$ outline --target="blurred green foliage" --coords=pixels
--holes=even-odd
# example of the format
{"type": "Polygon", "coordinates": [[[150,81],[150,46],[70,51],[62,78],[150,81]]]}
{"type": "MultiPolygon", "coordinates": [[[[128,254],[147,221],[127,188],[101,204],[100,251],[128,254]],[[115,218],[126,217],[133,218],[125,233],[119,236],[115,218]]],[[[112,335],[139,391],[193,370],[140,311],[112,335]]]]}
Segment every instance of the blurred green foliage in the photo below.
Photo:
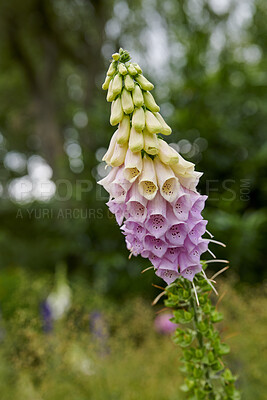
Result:
{"type": "MultiPolygon", "coordinates": [[[[150,302],[135,296],[126,300],[123,305],[100,295],[95,290],[89,289],[87,281],[78,276],[74,276],[70,283],[72,294],[72,304],[61,320],[55,321],[53,330],[48,333],[43,333],[41,316],[39,310],[40,304],[50,292],[53,285],[53,277],[50,273],[40,275],[27,273],[21,269],[6,269],[0,273],[0,300],[2,308],[2,317],[0,321],[0,380],[1,400],[37,399],[50,400],[75,398],[82,400],[90,398],[99,399],[135,400],[139,399],[174,400],[183,396],[179,389],[184,375],[179,371],[180,363],[180,349],[171,341],[169,336],[161,336],[153,330],[153,322],[157,312],[161,310],[163,306],[152,308],[150,302]],[[103,321],[92,329],[92,319],[96,310],[103,321]]],[[[262,285],[252,290],[243,285],[241,295],[232,288],[234,281],[219,281],[223,301],[218,301],[217,310],[225,314],[225,321],[218,325],[223,341],[232,347],[231,355],[226,356],[226,361],[235,373],[239,372],[240,376],[238,382],[244,400],[264,400],[266,391],[266,354],[264,354],[265,334],[267,324],[266,311],[266,288],[262,285]]],[[[217,304],[218,298],[212,297],[212,302],[217,304]]]]}
{"type": "MultiPolygon", "coordinates": [[[[214,249],[218,257],[230,259],[232,268],[242,281],[259,282],[266,277],[265,250],[267,222],[266,199],[267,183],[265,177],[267,155],[266,138],[267,110],[266,106],[267,28],[266,23],[267,9],[265,0],[245,1],[145,0],[132,2],[122,1],[92,0],[58,1],[30,0],[23,2],[13,0],[0,3],[0,175],[1,181],[0,242],[0,266],[16,266],[38,271],[53,270],[60,260],[66,262],[71,273],[78,272],[86,277],[88,283],[102,293],[111,293],[114,297],[150,291],[150,276],[140,277],[140,269],[147,266],[146,261],[138,259],[128,261],[123,239],[115,222],[108,214],[105,206],[106,194],[96,187],[95,181],[103,174],[103,165],[98,164],[114,130],[109,124],[109,109],[101,85],[111,54],[121,46],[127,48],[155,86],[155,96],[166,119],[174,130],[170,141],[176,145],[183,156],[197,164],[197,169],[205,173],[198,188],[209,196],[204,216],[209,219],[209,229],[217,239],[227,243],[227,249],[214,249]],[[43,162],[40,156],[52,167],[57,193],[50,201],[41,201],[35,186],[43,176],[38,167],[43,162]],[[22,178],[34,185],[35,189],[24,202],[17,190],[22,178]]],[[[48,167],[46,179],[51,175],[48,167]]]]}

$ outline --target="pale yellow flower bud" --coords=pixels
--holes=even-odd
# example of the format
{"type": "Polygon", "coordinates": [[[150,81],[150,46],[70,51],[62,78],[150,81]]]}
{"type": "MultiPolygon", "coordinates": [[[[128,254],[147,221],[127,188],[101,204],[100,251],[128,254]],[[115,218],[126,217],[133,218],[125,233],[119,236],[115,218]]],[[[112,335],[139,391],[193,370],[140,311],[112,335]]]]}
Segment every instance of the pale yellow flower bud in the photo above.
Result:
{"type": "Polygon", "coordinates": [[[118,53],[114,53],[113,55],[112,53],[112,58],[116,61],[118,61],[120,57],[120,54],[118,53]]]}
{"type": "Polygon", "coordinates": [[[146,126],[147,130],[151,133],[160,133],[161,131],[161,125],[157,119],[151,111],[147,110],[146,110],[145,114],[146,122],[146,126]]]}
{"type": "Polygon", "coordinates": [[[128,66],[128,70],[130,74],[134,76],[137,75],[137,71],[133,65],[133,64],[130,63],[128,66]]]}
{"type": "Polygon", "coordinates": [[[143,149],[144,145],[144,141],[143,134],[142,132],[138,132],[132,127],[130,131],[129,147],[132,152],[139,152],[143,149]]]}
{"type": "Polygon", "coordinates": [[[115,147],[117,138],[117,134],[118,130],[117,129],[111,138],[107,152],[104,155],[102,159],[102,161],[104,161],[109,165],[114,152],[115,147]]]}
{"type": "Polygon", "coordinates": [[[142,107],[143,103],[144,105],[144,100],[143,96],[142,91],[139,85],[135,85],[133,92],[133,101],[136,107],[142,107]]]}
{"type": "Polygon", "coordinates": [[[129,91],[133,91],[133,90],[135,86],[134,81],[130,75],[126,75],[124,82],[125,84],[125,88],[129,91]]]}
{"type": "Polygon", "coordinates": [[[107,90],[111,81],[112,77],[107,75],[103,84],[102,83],[102,88],[103,90],[107,90]]]}
{"type": "Polygon", "coordinates": [[[122,145],[128,142],[130,133],[130,119],[128,115],[124,115],[122,121],[120,122],[117,134],[117,139],[116,139],[118,144],[122,145]]]}
{"type": "Polygon", "coordinates": [[[158,153],[158,147],[159,147],[157,135],[156,134],[152,134],[146,129],[145,128],[143,132],[144,138],[144,148],[145,152],[149,154],[154,155],[158,153]]]}
{"type": "Polygon", "coordinates": [[[132,125],[135,129],[136,131],[140,132],[144,129],[145,125],[145,114],[143,109],[142,107],[140,108],[136,108],[133,113],[132,121],[132,125]]]}
{"type": "Polygon", "coordinates": [[[157,180],[160,191],[161,194],[164,199],[170,202],[174,201],[177,197],[179,192],[180,186],[178,179],[175,177],[174,173],[171,168],[161,162],[157,155],[154,159],[154,164],[157,177],[157,180]]]}
{"type": "Polygon", "coordinates": [[[122,92],[121,101],[122,99],[122,105],[123,111],[127,114],[129,114],[133,112],[134,108],[134,106],[132,98],[131,93],[129,92],[124,88],[122,92]]]}
{"type": "Polygon", "coordinates": [[[143,167],[141,175],[139,176],[138,189],[140,194],[148,200],[152,200],[156,195],[158,189],[157,182],[156,173],[154,168],[154,164],[152,160],[149,156],[145,154],[143,158],[143,167]]]}
{"type": "Polygon", "coordinates": [[[138,74],[142,74],[142,70],[140,66],[136,63],[133,63],[133,65],[135,68],[138,74]]]}
{"type": "Polygon", "coordinates": [[[110,124],[113,126],[118,124],[122,119],[124,115],[123,111],[120,97],[118,97],[113,103],[112,101],[110,120],[110,124]]]}
{"type": "Polygon", "coordinates": [[[113,61],[110,65],[107,72],[107,75],[110,76],[114,75],[116,71],[115,62],[113,61]]]}
{"type": "Polygon", "coordinates": [[[143,90],[147,90],[149,91],[153,89],[154,87],[154,85],[150,82],[142,75],[137,75],[139,76],[135,77],[136,81],[139,83],[143,90]]]}
{"type": "Polygon", "coordinates": [[[178,152],[178,163],[176,163],[171,166],[174,171],[176,175],[192,174],[194,172],[194,168],[195,166],[192,162],[186,161],[178,152]]]}
{"type": "Polygon", "coordinates": [[[115,98],[116,96],[113,92],[113,85],[114,79],[112,79],[109,84],[106,98],[108,102],[112,102],[115,98]]]}
{"type": "Polygon", "coordinates": [[[198,184],[200,178],[203,174],[203,173],[195,171],[193,171],[193,172],[178,176],[179,181],[183,187],[184,187],[192,191],[193,191],[197,192],[196,187],[198,184]]]}
{"type": "Polygon", "coordinates": [[[118,70],[121,75],[125,75],[129,72],[128,71],[126,67],[123,63],[119,63],[118,66],[118,70]]]}
{"type": "Polygon", "coordinates": [[[171,165],[178,163],[179,159],[178,153],[170,146],[163,140],[159,138],[159,152],[158,154],[160,159],[164,164],[171,165]]]}
{"type": "Polygon", "coordinates": [[[194,167],[195,167],[194,163],[187,161],[178,153],[177,152],[179,161],[171,166],[171,167],[177,177],[178,177],[180,184],[190,190],[195,191],[200,177],[202,176],[202,173],[194,171],[194,167]]]}
{"type": "Polygon", "coordinates": [[[170,127],[165,121],[161,115],[162,114],[156,113],[154,113],[154,114],[158,120],[160,122],[162,126],[161,133],[165,135],[170,135],[172,131],[172,129],[170,127]]]}
{"type": "Polygon", "coordinates": [[[182,168],[180,167],[184,168],[187,173],[190,173],[194,171],[195,164],[186,160],[178,153],[179,163],[179,167],[182,168]]]}
{"type": "Polygon", "coordinates": [[[117,167],[123,164],[124,162],[128,146],[126,145],[128,144],[120,145],[117,143],[116,142],[113,155],[111,158],[110,165],[113,167],[117,167]]]}
{"type": "Polygon", "coordinates": [[[161,108],[157,105],[153,96],[150,92],[147,91],[143,93],[144,101],[145,105],[150,111],[154,112],[158,112],[160,109],[161,108]]]}
{"type": "Polygon", "coordinates": [[[131,183],[135,181],[136,179],[140,174],[142,170],[142,159],[141,152],[138,152],[134,153],[129,149],[128,148],[125,159],[124,172],[124,177],[131,183]]]}
{"type": "Polygon", "coordinates": [[[121,93],[122,89],[122,76],[120,74],[116,74],[114,78],[113,83],[112,89],[113,93],[115,96],[121,93]]]}

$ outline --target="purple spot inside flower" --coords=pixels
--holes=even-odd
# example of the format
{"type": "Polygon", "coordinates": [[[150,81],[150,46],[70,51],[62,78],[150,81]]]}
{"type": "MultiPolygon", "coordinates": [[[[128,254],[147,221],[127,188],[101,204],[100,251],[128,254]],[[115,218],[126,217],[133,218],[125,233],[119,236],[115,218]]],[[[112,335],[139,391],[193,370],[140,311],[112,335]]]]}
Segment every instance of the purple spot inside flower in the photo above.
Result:
{"type": "Polygon", "coordinates": [[[176,217],[181,221],[186,221],[188,218],[189,213],[191,205],[191,202],[190,197],[188,194],[184,194],[178,198],[174,203],[173,206],[173,210],[176,217]]]}
{"type": "Polygon", "coordinates": [[[190,211],[191,215],[195,218],[198,219],[202,219],[201,212],[203,211],[205,204],[205,202],[207,198],[207,196],[200,196],[200,197],[196,199],[190,211]]]}
{"type": "Polygon", "coordinates": [[[156,238],[151,235],[147,235],[144,239],[144,247],[151,251],[154,254],[158,257],[162,257],[165,253],[167,249],[167,244],[163,240],[156,238]]]}
{"type": "Polygon", "coordinates": [[[147,214],[147,210],[145,206],[138,202],[129,200],[127,204],[127,210],[132,218],[139,222],[144,222],[146,218],[147,214]]]}
{"type": "Polygon", "coordinates": [[[156,275],[163,279],[168,285],[175,281],[178,277],[179,275],[180,274],[176,272],[171,270],[162,269],[158,269],[156,272],[156,275]]]}
{"type": "Polygon", "coordinates": [[[180,252],[180,249],[177,247],[169,247],[166,252],[165,254],[165,258],[166,256],[171,262],[179,264],[178,263],[178,256],[180,252]]]}
{"type": "Polygon", "coordinates": [[[168,227],[168,221],[162,215],[158,214],[155,214],[151,215],[146,223],[147,229],[151,234],[157,238],[161,237],[167,231],[168,227]]]}
{"type": "Polygon", "coordinates": [[[181,276],[182,276],[187,279],[191,281],[193,281],[194,275],[202,271],[202,267],[199,263],[198,265],[192,265],[181,272],[181,276]]]}
{"type": "Polygon", "coordinates": [[[187,232],[185,224],[181,223],[180,224],[176,224],[170,227],[170,228],[166,233],[166,237],[169,243],[170,243],[177,246],[182,246],[184,242],[187,232]]]}
{"type": "Polygon", "coordinates": [[[127,249],[135,256],[140,255],[143,250],[143,246],[142,242],[139,241],[136,237],[136,236],[130,234],[126,236],[126,241],[127,249]]]}
{"type": "Polygon", "coordinates": [[[189,239],[196,245],[197,245],[200,238],[205,232],[206,230],[207,221],[205,220],[201,220],[203,221],[200,221],[192,228],[188,234],[189,239]]]}
{"type": "Polygon", "coordinates": [[[107,204],[107,205],[109,208],[110,212],[114,214],[117,222],[119,226],[122,224],[123,220],[126,216],[125,213],[126,209],[126,205],[123,203],[117,203],[116,200],[110,200],[107,204]]]}

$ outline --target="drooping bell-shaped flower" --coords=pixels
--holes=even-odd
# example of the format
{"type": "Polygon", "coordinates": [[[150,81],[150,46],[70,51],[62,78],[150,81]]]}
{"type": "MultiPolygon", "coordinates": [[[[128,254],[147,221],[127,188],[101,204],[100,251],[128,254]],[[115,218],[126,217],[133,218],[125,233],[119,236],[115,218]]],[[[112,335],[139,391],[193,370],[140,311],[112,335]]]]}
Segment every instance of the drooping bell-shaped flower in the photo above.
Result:
{"type": "Polygon", "coordinates": [[[156,158],[155,156],[154,163],[154,164],[156,172],[158,184],[160,191],[161,196],[167,201],[170,202],[174,201],[175,197],[176,199],[179,192],[180,186],[180,185],[178,180],[171,168],[167,165],[162,163],[157,156],[156,158]]]}
{"type": "Polygon", "coordinates": [[[141,173],[142,169],[142,157],[140,152],[133,153],[130,149],[128,149],[126,154],[125,161],[124,172],[124,176],[130,183],[134,182],[141,173]]]}
{"type": "Polygon", "coordinates": [[[144,154],[143,161],[143,167],[142,172],[139,178],[138,188],[141,195],[147,199],[148,200],[153,200],[153,199],[156,195],[158,189],[156,173],[153,161],[149,156],[145,155],[144,154]]]}

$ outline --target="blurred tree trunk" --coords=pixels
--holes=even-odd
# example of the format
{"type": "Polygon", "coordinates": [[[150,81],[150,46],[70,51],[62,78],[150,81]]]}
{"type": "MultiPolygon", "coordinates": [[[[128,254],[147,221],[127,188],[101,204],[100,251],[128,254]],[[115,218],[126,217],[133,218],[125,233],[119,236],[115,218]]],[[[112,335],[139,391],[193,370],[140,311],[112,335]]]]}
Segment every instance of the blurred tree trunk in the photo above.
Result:
{"type": "MultiPolygon", "coordinates": [[[[91,25],[87,33],[86,25],[79,28],[74,34],[75,40],[64,34],[64,25],[61,20],[61,15],[55,12],[54,4],[49,0],[35,0],[24,6],[23,11],[10,6],[4,9],[8,42],[8,46],[11,51],[12,57],[20,66],[29,87],[32,103],[33,117],[35,121],[35,133],[40,139],[40,152],[52,167],[56,176],[61,172],[64,164],[64,158],[62,129],[57,115],[60,107],[60,99],[56,95],[55,89],[61,65],[67,60],[72,62],[85,71],[87,85],[84,105],[86,109],[92,106],[96,92],[96,79],[99,72],[103,70],[103,59],[101,51],[105,35],[105,25],[113,9],[113,3],[106,0],[85,0],[83,6],[88,7],[93,18],[87,22],[91,25]],[[36,55],[41,52],[41,63],[36,55]],[[33,48],[28,48],[30,43],[33,48]],[[29,24],[29,32],[27,27],[29,24]]],[[[63,7],[68,7],[70,3],[66,2],[63,7]]],[[[80,14],[84,10],[79,10],[80,14]]]]}

